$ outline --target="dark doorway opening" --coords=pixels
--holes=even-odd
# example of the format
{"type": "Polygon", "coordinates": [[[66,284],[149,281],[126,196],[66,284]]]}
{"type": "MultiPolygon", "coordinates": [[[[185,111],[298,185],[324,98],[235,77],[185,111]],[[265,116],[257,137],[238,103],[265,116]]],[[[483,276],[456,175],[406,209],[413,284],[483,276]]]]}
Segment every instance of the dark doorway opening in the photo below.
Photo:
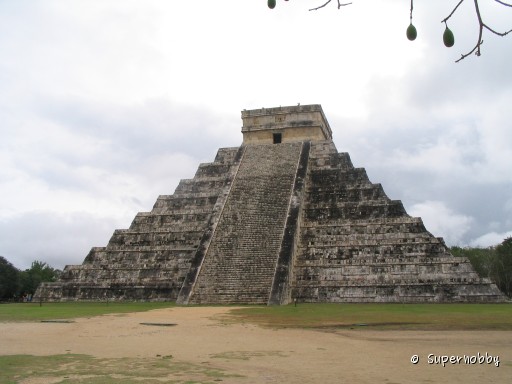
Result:
{"type": "Polygon", "coordinates": [[[282,134],[280,133],[273,133],[273,142],[274,144],[278,144],[282,142],[282,134]]]}

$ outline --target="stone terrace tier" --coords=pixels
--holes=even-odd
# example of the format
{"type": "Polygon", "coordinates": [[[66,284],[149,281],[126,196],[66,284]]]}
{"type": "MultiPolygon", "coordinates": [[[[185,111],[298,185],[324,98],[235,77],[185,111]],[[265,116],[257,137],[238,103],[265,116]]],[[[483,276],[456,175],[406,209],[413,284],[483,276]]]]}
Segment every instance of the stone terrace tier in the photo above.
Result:
{"type": "Polygon", "coordinates": [[[370,183],[364,169],[353,167],[347,153],[338,154],[331,141],[312,143],[308,173],[306,179],[306,190],[298,250],[295,258],[291,297],[299,301],[319,302],[477,302],[502,300],[503,296],[494,284],[477,276],[466,258],[452,257],[442,240],[431,235],[425,228],[421,219],[408,216],[400,201],[390,200],[385,194],[381,185],[370,183]]]}

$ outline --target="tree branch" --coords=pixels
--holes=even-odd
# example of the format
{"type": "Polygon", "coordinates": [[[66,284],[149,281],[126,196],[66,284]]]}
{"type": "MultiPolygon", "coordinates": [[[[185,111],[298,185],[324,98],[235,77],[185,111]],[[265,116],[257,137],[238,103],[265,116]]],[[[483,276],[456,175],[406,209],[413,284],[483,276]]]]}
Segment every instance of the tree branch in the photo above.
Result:
{"type": "MultiPolygon", "coordinates": [[[[502,33],[496,31],[487,25],[483,20],[480,11],[479,7],[478,0],[474,0],[475,11],[476,13],[479,26],[479,34],[477,42],[473,49],[466,54],[462,54],[460,58],[454,62],[459,62],[475,52],[477,56],[481,56],[481,46],[483,43],[482,37],[484,28],[496,35],[503,37],[512,32],[512,29],[508,31],[502,33]]],[[[461,0],[457,5],[454,10],[447,18],[442,21],[445,22],[451,17],[457,8],[464,0],[461,0]]],[[[499,0],[494,0],[503,6],[512,7],[512,5],[499,0]]]]}
{"type": "Polygon", "coordinates": [[[483,31],[483,27],[484,25],[481,16],[478,3],[478,0],[474,0],[475,9],[477,16],[477,17],[479,24],[479,34],[478,38],[477,43],[473,49],[469,52],[460,56],[462,57],[455,61],[456,63],[459,62],[470,55],[474,52],[478,56],[482,55],[481,54],[481,46],[483,43],[482,37],[483,31]]]}
{"type": "MultiPolygon", "coordinates": [[[[498,32],[484,22],[479,7],[479,0],[473,0],[476,15],[478,23],[478,30],[479,30],[477,42],[473,48],[469,52],[460,55],[462,56],[455,62],[459,62],[470,55],[474,53],[479,57],[481,54],[481,47],[483,43],[483,33],[484,29],[498,36],[505,36],[512,33],[512,29],[505,32],[498,32]]],[[[465,0],[459,0],[448,16],[444,18],[441,22],[447,26],[448,21],[456,12],[465,0]]],[[[512,3],[508,2],[511,0],[493,0],[503,6],[512,8],[512,3]]],[[[327,0],[322,4],[317,7],[309,9],[309,11],[315,11],[325,7],[333,0],[327,0]]],[[[337,4],[338,9],[344,6],[351,5],[353,2],[342,3],[341,0],[337,0],[337,4]]],[[[410,9],[410,21],[412,25],[413,4],[413,0],[411,0],[410,9]]]]}
{"type": "MultiPolygon", "coordinates": [[[[309,11],[314,11],[320,9],[324,7],[332,1],[333,0],[327,0],[324,4],[315,8],[309,9],[309,11]]],[[[343,6],[346,6],[352,4],[352,2],[348,3],[340,3],[340,0],[337,0],[338,5],[338,9],[339,9],[343,6]]]]}
{"type": "Polygon", "coordinates": [[[460,0],[459,2],[452,11],[446,18],[441,21],[443,24],[443,22],[446,23],[448,19],[452,17],[452,16],[460,5],[464,2],[464,0],[460,0]]]}
{"type": "Polygon", "coordinates": [[[506,3],[502,1],[498,0],[494,0],[497,2],[502,5],[509,7],[512,7],[512,4],[506,3]]]}
{"type": "Polygon", "coordinates": [[[483,26],[484,28],[488,30],[494,34],[495,34],[502,37],[507,35],[508,34],[512,32],[512,29],[505,32],[498,32],[489,27],[488,25],[484,23],[483,26]]]}
{"type": "Polygon", "coordinates": [[[340,3],[340,0],[338,0],[338,9],[339,9],[343,6],[347,6],[352,4],[352,2],[346,3],[340,3]]]}

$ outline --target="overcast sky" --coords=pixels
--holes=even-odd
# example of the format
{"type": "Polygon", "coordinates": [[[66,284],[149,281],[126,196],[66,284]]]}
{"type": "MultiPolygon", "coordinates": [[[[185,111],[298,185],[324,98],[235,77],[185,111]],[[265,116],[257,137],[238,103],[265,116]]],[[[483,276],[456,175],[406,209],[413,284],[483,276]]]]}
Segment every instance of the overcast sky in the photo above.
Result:
{"type": "MultiPolygon", "coordinates": [[[[275,10],[268,10],[265,0],[182,0],[0,0],[0,254],[23,270],[34,260],[42,260],[57,268],[81,263],[91,247],[106,245],[115,228],[128,228],[137,211],[150,211],[159,194],[172,194],[180,179],[192,178],[200,162],[212,162],[218,148],[242,144],[240,110],[301,104],[321,104],[333,131],[334,142],[340,152],[349,152],[355,167],[365,167],[372,182],[381,183],[389,198],[402,200],[409,214],[422,217],[428,230],[451,245],[488,246],[498,244],[512,232],[512,37],[501,38],[485,32],[482,57],[472,56],[455,65],[454,61],[473,47],[479,34],[471,2],[464,4],[448,24],[455,34],[455,46],[449,50],[442,44],[442,22],[458,1],[433,0],[416,2],[413,16],[419,38],[410,43],[404,34],[409,23],[409,0],[358,0],[338,11],[334,2],[320,11],[308,12],[308,8],[322,4],[325,0],[278,0],[275,10]]],[[[482,14],[496,30],[512,29],[512,9],[497,8],[493,0],[481,0],[482,14]]]]}

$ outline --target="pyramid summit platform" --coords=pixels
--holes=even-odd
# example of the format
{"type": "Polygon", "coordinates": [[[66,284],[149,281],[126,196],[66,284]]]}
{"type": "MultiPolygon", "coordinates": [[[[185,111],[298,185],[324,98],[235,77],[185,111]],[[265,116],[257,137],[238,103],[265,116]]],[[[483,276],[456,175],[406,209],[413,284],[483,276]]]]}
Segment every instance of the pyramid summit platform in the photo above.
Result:
{"type": "Polygon", "coordinates": [[[364,168],[354,168],[347,152],[339,154],[332,140],[332,131],[320,105],[297,106],[243,110],[243,144],[238,148],[220,148],[213,162],[200,164],[193,179],[181,180],[173,195],[160,195],[151,211],[138,213],[128,229],[116,229],[106,247],[92,248],[82,265],[66,266],[59,282],[40,284],[34,300],[133,300],[176,301],[181,304],[286,304],[296,300],[300,302],[502,302],[506,298],[489,279],[479,278],[466,258],[452,256],[441,238],[436,238],[426,230],[421,219],[408,216],[400,200],[388,199],[381,185],[370,182],[364,168]]]}

